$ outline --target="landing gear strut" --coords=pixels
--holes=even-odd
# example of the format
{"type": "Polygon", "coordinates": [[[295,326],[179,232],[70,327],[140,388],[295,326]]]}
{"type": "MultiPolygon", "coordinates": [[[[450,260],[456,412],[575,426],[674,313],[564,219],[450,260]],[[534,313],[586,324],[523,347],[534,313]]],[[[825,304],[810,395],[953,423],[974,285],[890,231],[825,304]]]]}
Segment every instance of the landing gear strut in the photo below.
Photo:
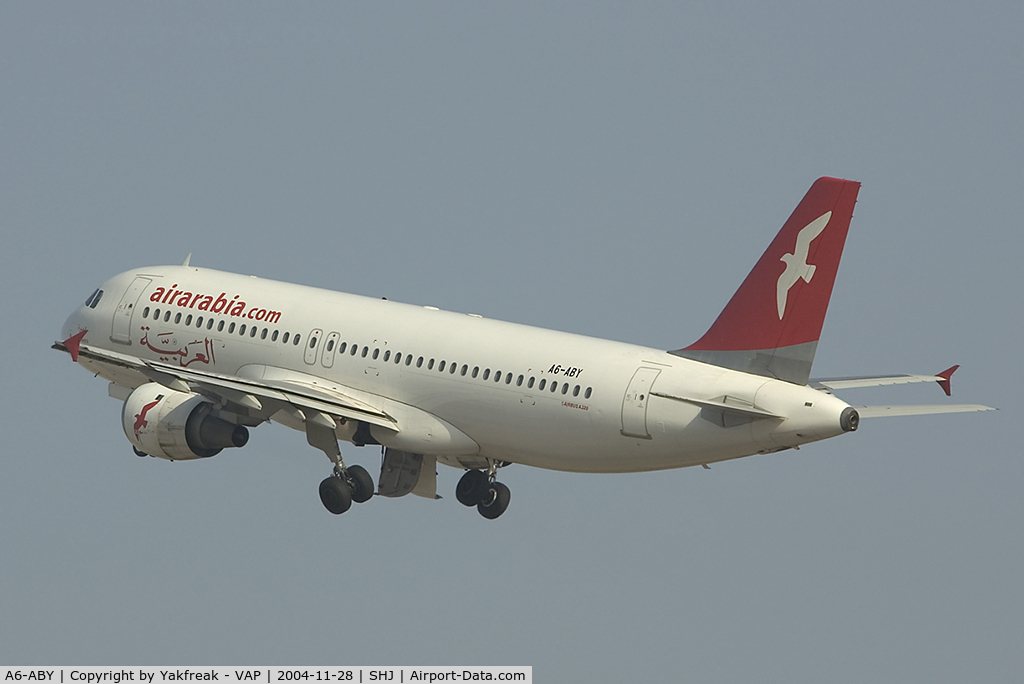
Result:
{"type": "Polygon", "coordinates": [[[498,464],[493,462],[487,472],[479,470],[467,470],[456,486],[456,499],[465,506],[476,506],[480,515],[488,519],[495,519],[504,513],[510,503],[510,489],[502,483],[495,481],[496,472],[498,464]]]}

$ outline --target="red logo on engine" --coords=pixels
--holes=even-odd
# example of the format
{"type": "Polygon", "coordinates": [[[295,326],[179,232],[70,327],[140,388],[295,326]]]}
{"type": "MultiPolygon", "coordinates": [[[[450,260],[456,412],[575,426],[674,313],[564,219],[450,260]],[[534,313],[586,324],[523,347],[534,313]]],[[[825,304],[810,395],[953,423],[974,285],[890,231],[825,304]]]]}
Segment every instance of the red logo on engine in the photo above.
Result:
{"type": "Polygon", "coordinates": [[[135,414],[134,432],[136,439],[140,439],[139,431],[143,428],[149,425],[146,419],[146,416],[150,410],[154,407],[163,399],[164,395],[161,394],[157,396],[155,400],[143,406],[139,414],[135,414]]]}

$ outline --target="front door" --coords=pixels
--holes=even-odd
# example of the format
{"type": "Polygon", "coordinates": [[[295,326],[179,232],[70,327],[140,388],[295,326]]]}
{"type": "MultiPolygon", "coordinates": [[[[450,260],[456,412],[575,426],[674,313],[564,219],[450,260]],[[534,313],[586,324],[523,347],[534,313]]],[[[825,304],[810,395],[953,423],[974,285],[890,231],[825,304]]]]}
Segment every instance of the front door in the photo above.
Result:
{"type": "Polygon", "coordinates": [[[115,342],[125,344],[131,344],[130,335],[132,316],[139,298],[144,290],[151,282],[151,278],[136,277],[124,293],[114,313],[111,338],[115,342]]]}

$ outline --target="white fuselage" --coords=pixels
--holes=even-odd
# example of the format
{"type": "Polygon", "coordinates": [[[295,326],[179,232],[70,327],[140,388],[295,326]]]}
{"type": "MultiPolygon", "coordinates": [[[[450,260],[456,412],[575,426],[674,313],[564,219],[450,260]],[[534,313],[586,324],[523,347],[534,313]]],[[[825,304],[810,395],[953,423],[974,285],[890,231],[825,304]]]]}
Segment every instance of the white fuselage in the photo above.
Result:
{"type": "MultiPolygon", "coordinates": [[[[253,379],[289,378],[345,393],[396,418],[399,433],[372,432],[383,444],[434,455],[447,465],[471,467],[487,459],[574,472],[629,472],[685,467],[778,450],[841,434],[840,415],[848,404],[824,392],[786,382],[700,363],[660,350],[382,300],[188,266],[161,266],[123,273],[104,284],[100,304],[75,311],[64,325],[65,338],[87,329],[83,343],[149,361],[177,364],[192,370],[253,379]],[[733,420],[699,402],[718,402],[761,411],[776,417],[733,420]]],[[[136,371],[97,366],[93,369],[120,386],[134,387],[149,380],[136,371]]],[[[351,429],[338,427],[338,437],[352,440],[351,429]]],[[[301,429],[282,414],[273,420],[301,429]]]]}

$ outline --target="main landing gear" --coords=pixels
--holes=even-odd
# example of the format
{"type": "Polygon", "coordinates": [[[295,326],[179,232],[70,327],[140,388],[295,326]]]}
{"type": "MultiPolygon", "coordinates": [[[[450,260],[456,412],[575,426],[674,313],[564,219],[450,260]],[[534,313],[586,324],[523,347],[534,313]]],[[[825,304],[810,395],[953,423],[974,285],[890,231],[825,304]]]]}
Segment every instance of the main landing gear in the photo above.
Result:
{"type": "Polygon", "coordinates": [[[497,464],[493,464],[486,472],[479,470],[467,470],[456,486],[456,497],[459,502],[468,507],[476,506],[479,514],[488,519],[497,519],[507,508],[510,501],[510,489],[502,483],[495,481],[497,464]]]}
{"type": "Polygon", "coordinates": [[[319,421],[307,419],[305,427],[309,444],[323,451],[335,466],[331,476],[322,481],[319,487],[320,498],[326,509],[336,515],[343,513],[349,509],[353,502],[362,503],[369,500],[374,494],[374,481],[365,469],[357,465],[346,467],[342,459],[332,421],[325,424],[326,418],[321,417],[319,421]]]}
{"type": "Polygon", "coordinates": [[[319,490],[320,498],[326,509],[333,514],[341,514],[348,510],[353,502],[360,503],[368,501],[374,495],[374,485],[372,477],[365,469],[357,465],[350,466],[346,468],[336,464],[334,473],[320,483],[319,490]]]}

